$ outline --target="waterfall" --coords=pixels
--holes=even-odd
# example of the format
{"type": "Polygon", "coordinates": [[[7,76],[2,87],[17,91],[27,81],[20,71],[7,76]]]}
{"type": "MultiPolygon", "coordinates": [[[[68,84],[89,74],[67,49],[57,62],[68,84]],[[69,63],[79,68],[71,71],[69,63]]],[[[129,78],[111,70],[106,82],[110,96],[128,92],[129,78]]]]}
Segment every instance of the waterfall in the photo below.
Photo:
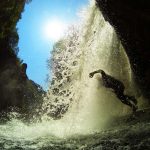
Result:
{"type": "Polygon", "coordinates": [[[101,13],[93,2],[83,13],[83,24],[79,27],[71,27],[68,33],[65,37],[55,44],[54,49],[52,53],[53,58],[49,61],[52,72],[52,78],[47,95],[44,99],[44,102],[42,108],[44,113],[43,114],[42,120],[52,120],[51,117],[61,118],[60,120],[56,120],[58,126],[59,122],[64,128],[66,134],[81,133],[87,133],[94,132],[98,131],[107,126],[112,117],[123,115],[130,112],[130,108],[121,103],[116,97],[114,93],[110,90],[103,87],[100,79],[98,74],[93,79],[89,78],[89,73],[96,70],[101,69],[112,76],[122,81],[125,85],[127,94],[132,93],[133,89],[132,80],[132,74],[128,58],[121,43],[118,39],[116,34],[113,28],[109,23],[105,21],[101,13]]]}
{"type": "Polygon", "coordinates": [[[78,134],[89,134],[99,132],[110,124],[112,118],[118,116],[130,113],[130,108],[119,101],[111,90],[102,86],[101,80],[98,74],[93,77],[95,78],[89,78],[89,73],[99,69],[103,69],[108,74],[122,81],[126,88],[126,93],[130,95],[133,91],[132,74],[128,58],[113,28],[109,23],[105,21],[101,13],[93,2],[82,13],[82,23],[77,26],[71,26],[68,31],[65,37],[63,38],[55,44],[52,53],[52,57],[49,61],[49,66],[51,69],[51,77],[49,87],[42,106],[36,110],[41,116],[41,121],[28,124],[26,124],[16,117],[18,114],[13,113],[9,122],[0,125],[0,136],[9,141],[11,137],[13,142],[23,140],[32,142],[36,139],[40,138],[45,145],[45,137],[50,140],[56,137],[62,137],[64,138],[78,134]]]}

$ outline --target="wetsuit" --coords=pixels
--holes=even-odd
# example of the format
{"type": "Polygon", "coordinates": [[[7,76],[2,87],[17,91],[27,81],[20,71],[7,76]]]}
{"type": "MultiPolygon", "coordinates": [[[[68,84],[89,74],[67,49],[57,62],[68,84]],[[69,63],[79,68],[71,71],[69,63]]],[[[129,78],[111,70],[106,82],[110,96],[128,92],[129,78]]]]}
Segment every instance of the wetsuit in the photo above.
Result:
{"type": "Polygon", "coordinates": [[[137,107],[136,104],[137,106],[137,101],[134,96],[132,96],[124,95],[124,88],[125,90],[124,84],[120,81],[114,78],[109,75],[108,75],[102,70],[98,70],[96,71],[95,71],[89,74],[89,78],[90,76],[91,78],[95,75],[93,74],[100,73],[101,73],[102,77],[103,84],[106,88],[110,88],[113,89],[115,94],[116,94],[117,98],[121,100],[121,102],[129,106],[134,110],[132,111],[136,111],[137,107]]]}

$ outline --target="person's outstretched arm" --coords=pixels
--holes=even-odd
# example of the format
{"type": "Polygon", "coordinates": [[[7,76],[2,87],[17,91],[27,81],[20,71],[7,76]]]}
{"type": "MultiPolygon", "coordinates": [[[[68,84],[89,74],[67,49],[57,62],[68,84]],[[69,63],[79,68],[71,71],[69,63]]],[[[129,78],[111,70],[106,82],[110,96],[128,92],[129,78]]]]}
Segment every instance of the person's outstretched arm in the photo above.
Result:
{"type": "Polygon", "coordinates": [[[92,78],[96,73],[100,73],[104,70],[99,69],[99,70],[89,73],[89,77],[92,78]]]}

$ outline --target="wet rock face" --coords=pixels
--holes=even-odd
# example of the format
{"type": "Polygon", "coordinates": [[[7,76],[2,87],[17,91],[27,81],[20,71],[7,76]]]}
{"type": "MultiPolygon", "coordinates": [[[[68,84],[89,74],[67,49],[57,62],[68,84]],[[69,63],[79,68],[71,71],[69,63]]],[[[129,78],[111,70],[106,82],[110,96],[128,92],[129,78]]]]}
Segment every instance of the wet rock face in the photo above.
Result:
{"type": "Polygon", "coordinates": [[[130,61],[133,72],[134,72],[135,78],[141,89],[144,94],[144,96],[149,98],[150,96],[150,77],[149,79],[150,73],[150,37],[149,39],[150,31],[150,1],[148,0],[96,0],[97,6],[99,7],[103,14],[105,19],[114,27],[125,48],[130,61]]]}
{"type": "Polygon", "coordinates": [[[5,67],[1,72],[0,70],[0,96],[1,94],[0,103],[0,112],[3,111],[9,111],[9,108],[12,107],[16,107],[21,108],[21,112],[26,112],[30,110],[31,113],[32,108],[39,103],[39,105],[42,98],[42,95],[45,94],[44,90],[37,84],[33,82],[34,81],[28,79],[26,72],[27,66],[27,64],[23,63],[22,65],[18,66],[12,63],[7,63],[9,64],[5,64],[4,63],[5,67]]]}
{"type": "Polygon", "coordinates": [[[3,0],[5,1],[1,1],[0,6],[0,112],[9,110],[10,107],[16,107],[21,108],[22,113],[23,112],[34,109],[32,108],[33,104],[34,106],[42,99],[42,95],[45,94],[45,93],[41,87],[32,81],[28,79],[26,72],[27,66],[27,64],[23,63],[22,62],[18,57],[17,55],[19,50],[18,46],[19,36],[17,32],[17,28],[16,27],[17,23],[21,17],[21,13],[23,12],[24,8],[26,2],[30,2],[32,0],[19,0],[21,1],[15,0],[3,0]]]}

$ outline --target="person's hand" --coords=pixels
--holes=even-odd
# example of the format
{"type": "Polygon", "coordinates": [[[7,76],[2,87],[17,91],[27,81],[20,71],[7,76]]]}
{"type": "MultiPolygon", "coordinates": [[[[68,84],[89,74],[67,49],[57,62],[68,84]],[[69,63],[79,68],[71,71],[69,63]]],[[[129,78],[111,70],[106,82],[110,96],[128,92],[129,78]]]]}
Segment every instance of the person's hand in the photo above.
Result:
{"type": "Polygon", "coordinates": [[[91,78],[95,75],[92,73],[90,73],[89,76],[91,78]]]}

